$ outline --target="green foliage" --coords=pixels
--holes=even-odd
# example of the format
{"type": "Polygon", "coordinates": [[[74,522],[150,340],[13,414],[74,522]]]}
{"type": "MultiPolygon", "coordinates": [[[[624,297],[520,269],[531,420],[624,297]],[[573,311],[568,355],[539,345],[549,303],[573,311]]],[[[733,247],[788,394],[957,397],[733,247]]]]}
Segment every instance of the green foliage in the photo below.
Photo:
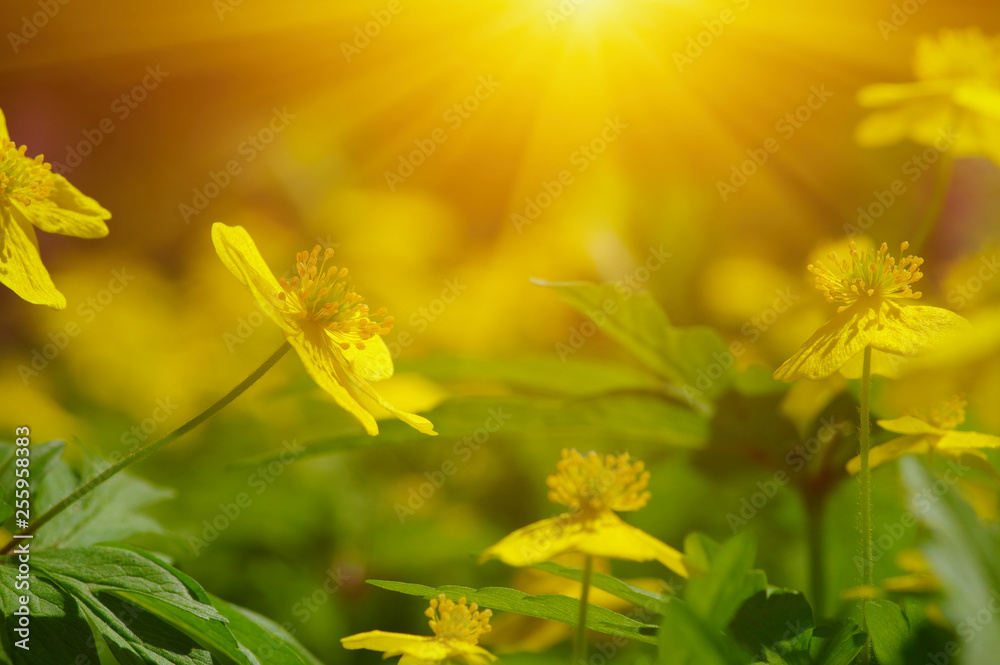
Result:
{"type": "MultiPolygon", "coordinates": [[[[433,588],[417,584],[369,579],[368,583],[381,588],[427,599],[435,598],[440,594],[457,601],[461,597],[495,611],[511,612],[531,617],[545,619],[573,626],[578,625],[579,600],[562,595],[548,594],[534,596],[509,588],[490,587],[477,590],[472,588],[456,586],[444,586],[433,588]]],[[[607,634],[643,642],[656,643],[656,639],[651,634],[657,626],[640,622],[604,608],[591,604],[588,609],[587,628],[607,634]]]]}
{"type": "MultiPolygon", "coordinates": [[[[592,572],[591,585],[656,614],[664,614],[667,604],[671,602],[671,597],[655,593],[635,586],[608,574],[597,572],[592,572]]],[[[583,578],[583,570],[576,568],[570,568],[554,562],[544,562],[533,566],[534,568],[580,582],[583,578]]]]}

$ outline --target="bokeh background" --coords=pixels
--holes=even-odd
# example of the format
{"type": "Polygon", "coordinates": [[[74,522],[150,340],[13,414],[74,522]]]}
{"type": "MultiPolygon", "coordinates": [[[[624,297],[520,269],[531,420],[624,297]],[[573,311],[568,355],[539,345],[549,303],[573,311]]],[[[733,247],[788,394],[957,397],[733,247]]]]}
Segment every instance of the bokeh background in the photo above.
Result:
{"type": "MultiPolygon", "coordinates": [[[[853,130],[864,113],[854,98],[864,84],[911,80],[914,40],[944,27],[1000,32],[1000,12],[984,1],[928,2],[887,33],[896,2],[791,2],[783,0],[508,0],[454,1],[92,0],[5,0],[1,11],[0,100],[13,140],[63,166],[71,182],[112,211],[109,237],[98,241],[40,235],[42,257],[70,305],[58,312],[31,306],[0,290],[0,425],[31,424],[36,439],[66,438],[75,456],[128,450],[132,437],[162,435],[225,392],[282,342],[278,328],[260,318],[249,296],[216,259],[209,237],[213,221],[247,226],[278,275],[314,243],[333,247],[373,307],[386,306],[397,320],[389,342],[398,373],[379,390],[408,410],[427,410],[450,395],[495,394],[504,387],[439,371],[469,358],[492,362],[531,357],[553,361],[584,319],[531,279],[615,281],[637,276],[678,325],[708,324],[747,345],[738,363],[775,368],[831,311],[814,292],[804,266],[828,246],[845,244],[844,231],[922,148],[906,141],[877,151],[856,145],[853,130]],[[745,183],[723,197],[718,185],[770,138],[779,146],[745,183]],[[784,121],[820,89],[827,94],[802,122],[784,121]],[[34,352],[54,343],[64,348],[29,374],[34,352]],[[760,318],[784,292],[793,304],[773,320],[760,318]],[[669,257],[645,278],[635,271],[656,253],[669,257]],[[119,294],[106,291],[117,272],[132,277],[119,294]],[[25,22],[47,7],[52,15],[32,32],[25,22]],[[60,334],[74,322],[81,332],[70,339],[60,334]]],[[[309,384],[301,365],[289,358],[218,418],[135,469],[177,493],[155,512],[179,536],[170,554],[211,591],[286,624],[323,660],[343,662],[338,637],[371,628],[420,630],[421,604],[362,584],[369,577],[435,584],[511,584],[511,573],[497,563],[476,567],[476,554],[508,530],[553,512],[542,483],[564,443],[499,433],[416,512],[401,521],[394,507],[454,455],[455,439],[385,445],[270,467],[236,463],[349,429],[352,421],[309,384]],[[191,544],[242,491],[254,500],[202,549],[191,544]]],[[[958,160],[938,227],[926,249],[925,299],[956,309],[952,295],[989,253],[1000,226],[1000,169],[986,158],[958,160]]],[[[721,538],[731,532],[725,518],[754,479],[728,485],[692,473],[687,452],[651,452],[655,505],[636,521],[673,545],[694,528],[721,538]]],[[[896,416],[906,406],[966,391],[982,431],[1000,430],[997,347],[986,342],[944,379],[932,370],[876,395],[882,412],[896,416]]],[[[802,589],[806,582],[801,507],[794,495],[780,495],[754,524],[771,581],[802,589]]],[[[932,165],[869,229],[892,246],[909,237],[932,197],[936,170],[932,165]]],[[[1000,303],[1000,288],[988,281],[958,308],[971,317],[1000,303]]],[[[597,333],[573,358],[625,358],[613,343],[597,333]]],[[[617,449],[596,434],[580,446],[617,449]]],[[[846,488],[837,505],[850,512],[854,495],[846,488]]],[[[834,575],[842,588],[852,583],[847,569],[834,575]]]]}

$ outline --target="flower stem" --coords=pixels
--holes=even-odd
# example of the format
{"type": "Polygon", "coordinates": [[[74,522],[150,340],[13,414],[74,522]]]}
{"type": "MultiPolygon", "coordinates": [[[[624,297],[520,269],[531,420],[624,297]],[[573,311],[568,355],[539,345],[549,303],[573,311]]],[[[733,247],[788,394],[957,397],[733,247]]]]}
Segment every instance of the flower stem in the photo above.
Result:
{"type": "Polygon", "coordinates": [[[578,624],[576,638],[573,653],[573,663],[570,665],[581,665],[581,663],[586,663],[587,657],[586,648],[586,624],[589,590],[591,581],[593,566],[593,557],[586,554],[583,572],[578,624]]]}
{"type": "MultiPolygon", "coordinates": [[[[18,532],[17,537],[24,537],[32,534],[67,508],[85,496],[125,468],[136,462],[143,460],[155,451],[187,433],[211,417],[234,400],[266,373],[274,364],[290,350],[291,345],[287,341],[251,374],[228,393],[192,419],[161,438],[137,449],[129,455],[90,478],[38,518],[28,527],[18,532]]],[[[0,555],[6,554],[15,546],[16,540],[12,539],[0,551],[0,555]]]]}
{"type": "MultiPolygon", "coordinates": [[[[860,451],[860,470],[859,474],[862,548],[862,584],[866,587],[871,587],[873,583],[872,509],[871,494],[871,482],[869,461],[870,437],[871,346],[866,346],[864,353],[860,399],[860,425],[859,429],[860,451]]],[[[867,632],[866,601],[862,600],[862,629],[867,632]]],[[[863,663],[868,663],[870,656],[870,638],[864,648],[863,663]]]]}

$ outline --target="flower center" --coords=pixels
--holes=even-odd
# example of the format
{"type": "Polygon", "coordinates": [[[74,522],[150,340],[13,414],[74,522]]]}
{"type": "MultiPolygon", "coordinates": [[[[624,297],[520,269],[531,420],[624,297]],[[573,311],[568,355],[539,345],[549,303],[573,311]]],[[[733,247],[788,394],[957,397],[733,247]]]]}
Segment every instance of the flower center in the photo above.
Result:
{"type": "Polygon", "coordinates": [[[290,282],[284,278],[278,280],[284,292],[278,294],[279,299],[292,303],[301,319],[317,323],[338,338],[341,347],[346,350],[353,346],[363,350],[365,341],[376,335],[384,335],[390,332],[394,318],[386,316],[387,312],[383,307],[372,315],[362,296],[357,293],[348,278],[348,270],[327,264],[334,254],[333,248],[329,248],[322,253],[323,261],[319,262],[321,247],[317,244],[311,252],[302,251],[296,255],[296,267],[298,274],[290,282]]]}
{"type": "Polygon", "coordinates": [[[944,402],[933,408],[919,415],[922,419],[940,429],[953,429],[965,421],[965,408],[967,404],[966,400],[960,396],[954,396],[944,402]]]}
{"type": "Polygon", "coordinates": [[[581,510],[590,515],[608,511],[629,511],[641,509],[651,496],[645,489],[650,478],[641,461],[631,462],[629,454],[600,456],[592,451],[585,457],[575,450],[564,449],[556,471],[547,477],[547,484],[550,489],[548,496],[551,501],[565,505],[574,511],[581,510]]]}
{"type": "Polygon", "coordinates": [[[860,300],[866,298],[920,298],[922,293],[912,291],[911,285],[921,279],[923,275],[919,269],[923,262],[922,258],[910,255],[903,258],[902,254],[909,246],[907,242],[902,242],[899,262],[887,252],[887,246],[884,242],[878,250],[859,251],[853,241],[850,245],[850,257],[841,260],[834,251],[828,257],[833,263],[832,270],[819,261],[807,268],[816,275],[816,288],[824,292],[827,302],[843,304],[838,308],[838,313],[860,300]]]}
{"type": "Polygon", "coordinates": [[[457,604],[442,594],[430,601],[430,607],[425,611],[425,615],[430,618],[429,624],[438,640],[460,640],[476,646],[480,636],[491,631],[489,623],[493,611],[488,609],[479,611],[476,602],[466,606],[466,598],[462,597],[457,604]]]}
{"type": "Polygon", "coordinates": [[[51,164],[45,163],[42,154],[33,159],[25,156],[26,146],[18,148],[11,140],[1,139],[0,144],[0,200],[5,205],[10,205],[13,200],[27,206],[33,201],[44,201],[49,195],[52,184],[51,164]]]}

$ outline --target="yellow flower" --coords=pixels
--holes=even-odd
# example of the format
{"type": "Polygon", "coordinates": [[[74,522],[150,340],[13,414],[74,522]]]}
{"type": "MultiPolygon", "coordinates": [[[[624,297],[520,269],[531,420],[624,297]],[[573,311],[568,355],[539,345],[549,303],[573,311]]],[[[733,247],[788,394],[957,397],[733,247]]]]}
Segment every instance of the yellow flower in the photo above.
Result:
{"type": "MultiPolygon", "coordinates": [[[[925,413],[905,416],[890,420],[879,420],[878,424],[884,429],[903,435],[871,449],[869,460],[871,468],[907,454],[939,453],[948,456],[956,457],[964,454],[985,457],[980,449],[1000,448],[1000,437],[975,432],[954,430],[965,420],[966,401],[959,397],[954,397],[936,408],[925,413]]],[[[848,462],[847,470],[854,475],[860,470],[860,459],[856,457],[848,462]]]]}
{"type": "Polygon", "coordinates": [[[41,259],[34,227],[46,232],[86,238],[98,238],[107,235],[108,229],[104,222],[111,214],[92,199],[82,194],[62,176],[51,172],[51,164],[44,163],[42,154],[32,159],[26,156],[26,146],[18,147],[10,140],[4,115],[0,110],[0,281],[24,300],[58,309],[66,308],[66,298],[56,289],[41,259]]]}
{"type": "Polygon", "coordinates": [[[941,308],[905,304],[905,300],[921,298],[921,293],[912,291],[912,285],[923,276],[920,270],[923,260],[917,256],[902,256],[909,244],[901,244],[901,258],[898,262],[889,254],[885,243],[877,250],[859,251],[852,241],[849,258],[840,260],[835,253],[830,253],[831,268],[818,261],[808,269],[816,275],[816,287],[825,293],[828,302],[840,304],[837,315],[821,327],[796,352],[775,371],[774,378],[789,382],[802,377],[820,379],[830,376],[861,355],[867,345],[888,357],[873,358],[872,373],[891,374],[899,359],[916,355],[937,343],[948,333],[966,326],[967,322],[955,313],[941,308]]]}
{"type": "Polygon", "coordinates": [[[367,649],[384,652],[383,658],[401,656],[400,665],[432,665],[446,661],[455,661],[472,665],[485,665],[497,659],[490,652],[478,645],[478,638],[491,630],[489,621],[492,614],[491,610],[478,610],[476,603],[467,606],[464,596],[457,603],[441,595],[430,601],[430,606],[425,612],[435,636],[421,636],[380,631],[371,631],[342,638],[341,642],[345,649],[367,649]]]}
{"type": "Polygon", "coordinates": [[[858,103],[865,107],[882,109],[867,116],[857,128],[856,137],[861,145],[872,147],[887,145],[907,138],[923,145],[933,145],[940,150],[950,150],[959,155],[986,155],[1000,163],[1000,40],[986,38],[976,27],[965,30],[942,30],[938,39],[924,35],[918,40],[914,58],[914,69],[918,82],[870,85],[858,92],[858,103]]]}
{"type": "Polygon", "coordinates": [[[572,553],[637,561],[657,560],[681,576],[687,577],[691,570],[683,555],[678,551],[641,530],[627,524],[617,516],[616,511],[633,511],[642,508],[651,496],[645,490],[650,476],[641,461],[632,463],[628,454],[600,456],[592,451],[585,457],[575,450],[564,449],[555,473],[548,476],[549,500],[567,506],[572,511],[536,522],[513,532],[485,551],[480,560],[496,557],[511,566],[525,566],[550,560],[563,554],[572,553]]]}
{"type": "Polygon", "coordinates": [[[310,252],[300,252],[296,258],[297,275],[291,282],[275,279],[245,228],[215,223],[212,229],[213,242],[222,261],[253,295],[261,309],[279,326],[316,383],[332,396],[340,406],[356,417],[370,435],[377,435],[378,428],[375,418],[359,401],[361,394],[376,401],[405,423],[426,434],[435,435],[432,423],[425,418],[396,409],[386,402],[368,383],[389,378],[394,371],[391,356],[381,336],[389,332],[393,321],[383,309],[371,314],[347,278],[347,269],[328,265],[333,253],[332,248],[322,252],[318,245],[310,252]]]}

